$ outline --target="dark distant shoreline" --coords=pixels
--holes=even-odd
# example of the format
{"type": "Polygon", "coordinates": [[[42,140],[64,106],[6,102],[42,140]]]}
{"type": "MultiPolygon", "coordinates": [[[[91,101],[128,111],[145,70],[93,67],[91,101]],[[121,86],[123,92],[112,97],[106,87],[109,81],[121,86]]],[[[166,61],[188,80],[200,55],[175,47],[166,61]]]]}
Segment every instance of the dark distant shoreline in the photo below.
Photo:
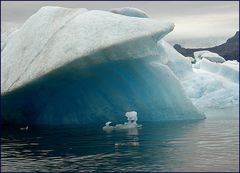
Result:
{"type": "Polygon", "coordinates": [[[187,56],[194,57],[193,53],[196,51],[198,51],[207,50],[218,54],[223,57],[227,60],[235,60],[239,61],[239,31],[237,31],[235,35],[227,40],[226,42],[218,46],[216,46],[208,48],[185,48],[178,44],[175,44],[174,47],[178,52],[185,56],[187,56]]]}

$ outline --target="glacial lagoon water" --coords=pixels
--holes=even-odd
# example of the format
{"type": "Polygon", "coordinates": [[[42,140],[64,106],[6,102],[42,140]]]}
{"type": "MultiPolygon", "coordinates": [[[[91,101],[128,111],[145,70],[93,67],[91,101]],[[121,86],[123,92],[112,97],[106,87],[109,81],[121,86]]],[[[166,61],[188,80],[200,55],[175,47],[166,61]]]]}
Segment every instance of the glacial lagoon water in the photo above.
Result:
{"type": "Polygon", "coordinates": [[[25,131],[14,128],[3,128],[2,134],[1,159],[1,167],[2,171],[239,171],[239,118],[211,118],[199,121],[179,122],[149,123],[139,122],[144,126],[140,129],[125,130],[121,131],[105,132],[102,129],[103,124],[90,125],[82,127],[78,126],[44,127],[29,127],[29,131],[25,131]]]}

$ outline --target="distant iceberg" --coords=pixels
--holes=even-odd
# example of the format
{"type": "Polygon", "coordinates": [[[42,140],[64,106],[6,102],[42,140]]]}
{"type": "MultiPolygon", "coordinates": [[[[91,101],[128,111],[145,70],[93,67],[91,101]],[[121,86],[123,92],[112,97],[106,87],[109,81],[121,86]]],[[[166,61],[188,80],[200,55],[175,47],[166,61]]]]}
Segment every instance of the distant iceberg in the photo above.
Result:
{"type": "Polygon", "coordinates": [[[204,58],[212,62],[222,63],[226,61],[225,59],[216,53],[215,53],[208,51],[196,51],[195,53],[194,51],[194,56],[196,60],[197,61],[198,61],[204,58]]]}
{"type": "Polygon", "coordinates": [[[226,61],[216,53],[212,53],[208,51],[199,51],[194,53],[195,59],[197,60],[196,64],[193,64],[193,74],[181,81],[182,84],[188,96],[192,100],[194,105],[201,110],[205,112],[209,109],[221,109],[235,107],[239,106],[239,61],[229,61],[231,60],[226,61]]]}

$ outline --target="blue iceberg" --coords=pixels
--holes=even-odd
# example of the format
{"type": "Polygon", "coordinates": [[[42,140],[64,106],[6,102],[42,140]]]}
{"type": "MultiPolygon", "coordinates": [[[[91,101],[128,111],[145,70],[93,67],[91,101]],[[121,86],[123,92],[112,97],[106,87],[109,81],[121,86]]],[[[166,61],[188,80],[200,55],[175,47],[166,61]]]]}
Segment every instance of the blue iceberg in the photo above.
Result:
{"type": "MultiPolygon", "coordinates": [[[[131,17],[104,11],[80,9],[69,9],[57,7],[44,7],[28,19],[20,29],[12,34],[2,51],[1,110],[3,123],[10,124],[23,124],[31,125],[46,124],[50,125],[69,124],[104,123],[108,121],[119,122],[124,122],[123,113],[132,110],[138,111],[138,121],[161,121],[201,119],[205,118],[204,114],[198,111],[186,95],[173,68],[181,68],[177,65],[169,67],[163,53],[168,54],[168,49],[164,50],[164,46],[160,48],[158,43],[165,35],[173,30],[174,24],[166,22],[161,22],[147,18],[131,17]]],[[[174,64],[173,58],[169,64],[174,64]]]]}

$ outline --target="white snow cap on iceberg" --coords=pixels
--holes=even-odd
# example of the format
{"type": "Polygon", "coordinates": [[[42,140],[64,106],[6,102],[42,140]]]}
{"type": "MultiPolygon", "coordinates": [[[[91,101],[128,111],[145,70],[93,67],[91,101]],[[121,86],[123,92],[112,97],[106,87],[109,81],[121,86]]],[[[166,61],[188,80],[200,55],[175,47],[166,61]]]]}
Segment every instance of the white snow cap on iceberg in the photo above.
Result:
{"type": "Polygon", "coordinates": [[[204,58],[209,60],[210,61],[214,62],[221,63],[225,62],[225,59],[216,53],[215,53],[208,51],[196,51],[195,53],[194,51],[194,56],[196,60],[197,61],[198,61],[204,58]]]}
{"type": "Polygon", "coordinates": [[[85,9],[72,9],[57,7],[44,7],[28,19],[14,36],[8,43],[2,52],[2,57],[1,70],[2,68],[1,92],[8,92],[50,72],[65,65],[93,54],[99,55],[90,61],[85,61],[81,60],[79,67],[89,65],[86,63],[100,63],[106,61],[133,58],[140,58],[148,56],[157,56],[159,53],[156,42],[173,30],[174,24],[146,18],[131,17],[115,14],[111,12],[96,10],[89,11],[85,9]]]}
{"type": "Polygon", "coordinates": [[[132,17],[148,18],[147,14],[143,11],[139,9],[131,7],[121,7],[123,8],[118,8],[110,9],[109,11],[113,12],[111,13],[119,14],[132,17]]]}

